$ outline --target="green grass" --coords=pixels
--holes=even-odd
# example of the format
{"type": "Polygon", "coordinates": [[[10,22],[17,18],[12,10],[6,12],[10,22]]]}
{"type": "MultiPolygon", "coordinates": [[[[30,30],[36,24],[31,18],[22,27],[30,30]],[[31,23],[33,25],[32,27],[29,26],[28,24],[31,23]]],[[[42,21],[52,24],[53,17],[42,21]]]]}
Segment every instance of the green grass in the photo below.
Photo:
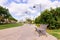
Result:
{"type": "Polygon", "coordinates": [[[3,29],[15,27],[21,26],[23,24],[19,23],[15,23],[13,24],[8,24],[0,25],[0,30],[3,29]]]}
{"type": "Polygon", "coordinates": [[[38,27],[40,27],[40,24],[34,24],[38,27]]]}
{"type": "Polygon", "coordinates": [[[56,29],[54,30],[47,30],[48,33],[58,38],[58,40],[60,40],[60,29],[56,29]]]}

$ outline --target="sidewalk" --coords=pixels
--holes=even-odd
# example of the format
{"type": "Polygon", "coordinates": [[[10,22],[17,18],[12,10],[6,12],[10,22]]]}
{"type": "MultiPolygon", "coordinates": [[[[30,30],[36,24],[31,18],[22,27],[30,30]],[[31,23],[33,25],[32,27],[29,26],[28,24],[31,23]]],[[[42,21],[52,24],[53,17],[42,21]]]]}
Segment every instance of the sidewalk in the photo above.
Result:
{"type": "Polygon", "coordinates": [[[45,36],[41,36],[39,37],[37,32],[35,30],[33,26],[36,26],[34,25],[25,24],[24,26],[20,27],[10,28],[2,30],[0,30],[0,40],[57,40],[54,36],[50,35],[47,33],[47,37],[45,36]]]}

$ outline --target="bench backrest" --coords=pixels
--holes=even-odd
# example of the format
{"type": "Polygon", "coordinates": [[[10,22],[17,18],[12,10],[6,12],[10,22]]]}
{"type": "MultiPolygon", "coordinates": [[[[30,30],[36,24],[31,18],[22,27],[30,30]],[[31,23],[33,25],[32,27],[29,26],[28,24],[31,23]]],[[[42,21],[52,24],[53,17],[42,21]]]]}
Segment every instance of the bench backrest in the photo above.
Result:
{"type": "Polygon", "coordinates": [[[49,24],[40,24],[40,25],[39,29],[43,30],[47,30],[46,29],[48,25],[49,24]]]}

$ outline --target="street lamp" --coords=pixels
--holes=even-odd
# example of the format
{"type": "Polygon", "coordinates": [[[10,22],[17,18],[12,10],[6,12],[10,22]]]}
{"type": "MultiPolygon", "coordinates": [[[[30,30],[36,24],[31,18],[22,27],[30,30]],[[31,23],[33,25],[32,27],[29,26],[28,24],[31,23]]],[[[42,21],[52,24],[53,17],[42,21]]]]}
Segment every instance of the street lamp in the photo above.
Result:
{"type": "Polygon", "coordinates": [[[42,8],[41,4],[37,4],[33,6],[33,8],[37,8],[38,6],[38,8],[41,13],[41,8],[42,8]]]}

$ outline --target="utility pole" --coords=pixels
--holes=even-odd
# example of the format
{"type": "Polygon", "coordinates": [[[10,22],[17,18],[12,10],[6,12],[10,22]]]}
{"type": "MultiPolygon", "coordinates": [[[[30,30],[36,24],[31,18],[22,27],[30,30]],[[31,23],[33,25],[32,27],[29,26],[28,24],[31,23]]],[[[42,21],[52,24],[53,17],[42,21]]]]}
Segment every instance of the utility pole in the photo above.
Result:
{"type": "Polygon", "coordinates": [[[42,5],[40,3],[39,7],[40,5],[40,14],[42,10],[42,5]]]}
{"type": "MultiPolygon", "coordinates": [[[[41,14],[42,8],[41,2],[40,4],[37,4],[32,7],[35,8],[38,6],[39,7],[39,11],[41,14]]],[[[39,15],[40,15],[40,14],[39,13],[39,15]]],[[[34,17],[35,17],[35,16],[34,15],[34,17]]]]}
{"type": "MultiPolygon", "coordinates": [[[[39,5],[40,13],[41,11],[41,4],[36,4],[38,7],[39,5]]],[[[36,7],[34,4],[33,8],[37,8],[36,7]]]]}

